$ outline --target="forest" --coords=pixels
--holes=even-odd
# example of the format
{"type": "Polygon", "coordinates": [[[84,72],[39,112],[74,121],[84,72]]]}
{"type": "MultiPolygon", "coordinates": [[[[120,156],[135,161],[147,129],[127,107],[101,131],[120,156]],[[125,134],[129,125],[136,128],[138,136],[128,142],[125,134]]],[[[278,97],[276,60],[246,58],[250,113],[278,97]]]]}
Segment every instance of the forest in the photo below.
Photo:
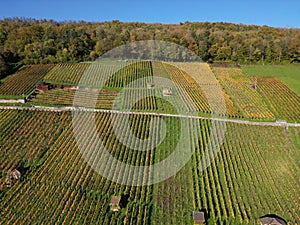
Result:
{"type": "Polygon", "coordinates": [[[183,22],[179,24],[155,24],[135,22],[121,22],[117,20],[106,22],[67,21],[59,22],[52,20],[39,20],[27,18],[5,18],[0,21],[0,78],[25,64],[47,64],[69,62],[93,61],[110,50],[118,46],[141,40],[161,40],[175,43],[191,50],[206,62],[221,61],[227,61],[236,62],[244,64],[270,64],[295,63],[300,62],[300,29],[296,28],[275,28],[267,26],[248,25],[219,22],[183,22]]]}

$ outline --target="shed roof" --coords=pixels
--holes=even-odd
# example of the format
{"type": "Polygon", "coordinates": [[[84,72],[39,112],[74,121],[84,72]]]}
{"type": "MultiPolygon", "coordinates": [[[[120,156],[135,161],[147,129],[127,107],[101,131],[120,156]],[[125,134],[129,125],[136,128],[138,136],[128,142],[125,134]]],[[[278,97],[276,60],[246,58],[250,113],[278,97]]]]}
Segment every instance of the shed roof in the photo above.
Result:
{"type": "Polygon", "coordinates": [[[266,216],[259,218],[259,219],[262,225],[287,225],[286,221],[285,221],[282,219],[278,217],[274,216],[266,216]]]}
{"type": "Polygon", "coordinates": [[[194,221],[196,221],[200,223],[205,223],[205,213],[202,211],[193,211],[193,217],[194,221]]]}
{"type": "Polygon", "coordinates": [[[15,169],[12,171],[11,170],[11,175],[21,176],[21,172],[19,170],[15,169]]]}
{"type": "Polygon", "coordinates": [[[119,205],[120,204],[121,196],[112,196],[111,200],[110,205],[119,205]]]}
{"type": "Polygon", "coordinates": [[[16,180],[20,179],[22,174],[21,173],[19,170],[15,169],[9,173],[11,174],[9,175],[10,179],[16,179],[16,180]]]}

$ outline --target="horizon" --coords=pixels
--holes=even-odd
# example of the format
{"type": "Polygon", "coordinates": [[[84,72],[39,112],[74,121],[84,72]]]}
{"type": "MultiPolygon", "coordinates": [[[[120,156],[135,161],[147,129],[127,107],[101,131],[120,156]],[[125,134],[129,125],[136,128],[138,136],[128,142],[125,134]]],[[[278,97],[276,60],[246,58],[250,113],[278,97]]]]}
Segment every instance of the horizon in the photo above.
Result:
{"type": "Polygon", "coordinates": [[[147,24],[152,25],[150,24],[167,25],[179,25],[187,23],[220,23],[237,25],[248,26],[253,26],[264,27],[264,26],[277,29],[300,29],[300,27],[276,27],[268,25],[248,24],[244,23],[240,23],[221,21],[181,21],[177,23],[172,23],[154,22],[134,21],[124,21],[116,19],[110,20],[97,21],[79,20],[67,19],[69,20],[57,20],[49,18],[44,18],[24,17],[19,17],[15,16],[17,17],[8,17],[0,18],[0,20],[11,20],[15,19],[26,20],[31,20],[42,21],[44,20],[48,22],[51,21],[59,23],[69,23],[67,22],[74,23],[78,23],[82,22],[87,23],[111,23],[115,21],[117,21],[121,23],[134,23],[147,24]]]}
{"type": "Polygon", "coordinates": [[[134,1],[125,2],[117,0],[106,2],[92,0],[90,1],[72,1],[68,0],[64,1],[38,1],[34,0],[5,2],[1,1],[2,6],[0,10],[0,19],[13,18],[18,18],[42,20],[53,20],[59,22],[64,22],[69,21],[78,22],[82,21],[89,22],[109,22],[116,20],[123,22],[136,22],[153,24],[178,24],[188,22],[198,22],[203,23],[207,22],[216,23],[220,22],[227,23],[247,25],[266,26],[277,28],[300,28],[300,2],[294,0],[286,1],[268,1],[261,2],[257,0],[249,2],[241,2],[233,0],[225,2],[217,0],[212,2],[194,1],[189,0],[185,2],[173,1],[166,1],[160,2],[156,0],[151,2],[145,1],[134,1]]]}

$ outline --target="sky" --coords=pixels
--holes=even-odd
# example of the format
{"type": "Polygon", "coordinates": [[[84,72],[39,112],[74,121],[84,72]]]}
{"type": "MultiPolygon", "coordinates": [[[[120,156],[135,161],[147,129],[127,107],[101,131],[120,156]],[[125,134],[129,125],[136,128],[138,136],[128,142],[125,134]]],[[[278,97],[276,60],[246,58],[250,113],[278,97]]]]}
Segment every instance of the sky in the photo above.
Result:
{"type": "Polygon", "coordinates": [[[0,0],[0,19],[11,17],[20,17],[40,19],[52,19],[57,21],[80,20],[96,22],[119,20],[125,22],[144,22],[153,23],[176,24],[187,21],[194,22],[226,22],[247,24],[264,25],[275,27],[300,28],[300,0],[204,0],[187,0],[183,1],[175,0],[154,0],[150,1],[140,0],[105,0],[107,1],[98,0],[0,0]]]}

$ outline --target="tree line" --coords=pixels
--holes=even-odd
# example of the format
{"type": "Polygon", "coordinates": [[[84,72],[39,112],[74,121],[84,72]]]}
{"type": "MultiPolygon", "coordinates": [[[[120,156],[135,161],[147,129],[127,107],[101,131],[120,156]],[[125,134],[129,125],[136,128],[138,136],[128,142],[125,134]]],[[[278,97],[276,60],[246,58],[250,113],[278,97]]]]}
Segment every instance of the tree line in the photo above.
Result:
{"type": "Polygon", "coordinates": [[[143,40],[161,40],[175,43],[191,50],[205,61],[230,61],[242,63],[293,63],[300,62],[300,29],[296,28],[275,28],[266,26],[248,25],[217,22],[186,22],[178,24],[154,24],[134,22],[121,22],[117,20],[108,22],[63,21],[59,22],[52,20],[41,20],[22,18],[6,18],[0,21],[0,76],[2,76],[20,65],[27,64],[37,64],[71,62],[89,61],[94,60],[110,50],[116,47],[133,42],[143,40]]]}

